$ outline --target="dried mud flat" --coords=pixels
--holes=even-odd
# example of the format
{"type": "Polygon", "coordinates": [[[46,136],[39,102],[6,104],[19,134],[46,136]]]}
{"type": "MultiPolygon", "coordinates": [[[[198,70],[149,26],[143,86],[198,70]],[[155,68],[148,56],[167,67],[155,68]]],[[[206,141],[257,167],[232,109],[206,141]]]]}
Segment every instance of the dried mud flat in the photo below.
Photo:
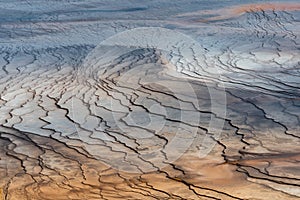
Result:
{"type": "Polygon", "coordinates": [[[62,1],[53,3],[49,1],[0,2],[0,165],[0,197],[6,200],[131,199],[256,199],[288,200],[300,198],[300,65],[300,20],[299,3],[279,1],[259,4],[254,1],[246,1],[242,4],[236,1],[216,1],[214,5],[206,1],[161,1],[141,2],[122,1],[122,5],[114,1],[62,1]],[[115,34],[134,29],[116,45],[101,42],[115,34]],[[180,33],[197,42],[199,46],[180,39],[174,44],[176,33],[180,33]],[[145,27],[152,31],[154,26],[164,28],[158,35],[149,33],[145,27]],[[164,47],[169,50],[154,48],[151,44],[164,47]]]}

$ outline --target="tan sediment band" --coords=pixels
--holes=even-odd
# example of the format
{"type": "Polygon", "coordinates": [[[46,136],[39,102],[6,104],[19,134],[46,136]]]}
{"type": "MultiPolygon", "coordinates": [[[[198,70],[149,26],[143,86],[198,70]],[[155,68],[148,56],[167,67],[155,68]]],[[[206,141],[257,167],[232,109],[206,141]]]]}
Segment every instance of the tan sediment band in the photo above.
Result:
{"type": "Polygon", "coordinates": [[[247,12],[265,10],[280,10],[291,11],[295,11],[300,10],[300,4],[294,3],[263,3],[261,4],[248,4],[240,6],[236,6],[229,8],[233,13],[240,14],[247,12]]]}
{"type": "Polygon", "coordinates": [[[300,10],[300,4],[292,3],[264,3],[260,4],[248,4],[239,6],[235,6],[218,10],[217,10],[213,13],[225,13],[219,16],[206,19],[208,21],[212,21],[219,20],[228,19],[232,18],[237,17],[244,14],[244,13],[251,12],[256,12],[264,10],[265,11],[277,10],[288,11],[295,11],[300,10]]]}
{"type": "Polygon", "coordinates": [[[3,195],[3,191],[0,187],[0,200],[3,200],[4,199],[3,195]]]}
{"type": "Polygon", "coordinates": [[[223,20],[232,18],[237,17],[244,14],[244,13],[251,12],[255,12],[264,10],[265,11],[275,10],[290,11],[295,11],[300,10],[300,3],[295,3],[288,2],[284,3],[266,3],[248,4],[240,5],[236,6],[226,7],[220,9],[212,10],[205,10],[179,15],[180,16],[211,15],[216,15],[216,16],[198,20],[196,21],[203,22],[207,22],[212,21],[223,20]]]}

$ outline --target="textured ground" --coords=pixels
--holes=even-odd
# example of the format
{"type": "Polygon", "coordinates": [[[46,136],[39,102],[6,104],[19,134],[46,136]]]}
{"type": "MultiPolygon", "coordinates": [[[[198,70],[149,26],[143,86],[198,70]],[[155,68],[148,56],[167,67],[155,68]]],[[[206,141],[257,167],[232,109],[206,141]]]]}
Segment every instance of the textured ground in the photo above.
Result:
{"type": "Polygon", "coordinates": [[[13,1],[0,1],[0,194],[5,200],[46,199],[191,199],[270,199],[277,200],[300,199],[300,39],[300,4],[296,2],[242,1],[192,1],[107,1],[13,1]],[[153,37],[151,41],[141,37],[133,42],[129,39],[120,42],[131,47],[103,44],[96,47],[102,41],[117,33],[139,27],[163,27],[172,31],[153,37]],[[168,41],[174,37],[171,32],[182,33],[198,42],[199,46],[179,40],[178,45],[168,41]],[[153,43],[158,46],[170,47],[167,52],[153,47],[153,43]]]}

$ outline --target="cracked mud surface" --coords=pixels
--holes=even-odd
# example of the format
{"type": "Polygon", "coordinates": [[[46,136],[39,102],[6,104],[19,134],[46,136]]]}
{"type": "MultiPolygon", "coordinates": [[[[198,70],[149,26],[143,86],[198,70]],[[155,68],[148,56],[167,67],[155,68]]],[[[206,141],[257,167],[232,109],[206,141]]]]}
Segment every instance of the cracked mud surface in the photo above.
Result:
{"type": "MultiPolygon", "coordinates": [[[[257,199],[300,199],[300,67],[299,34],[300,28],[300,5],[295,1],[258,4],[254,1],[247,1],[243,4],[235,1],[216,1],[214,7],[206,1],[163,1],[139,2],[91,1],[77,1],[0,1],[0,163],[0,194],[5,200],[46,199],[50,200],[85,199],[257,199]],[[147,47],[127,49],[115,46],[100,46],[97,56],[86,62],[86,56],[102,41],[117,33],[139,27],[163,27],[185,34],[199,42],[201,49],[199,55],[192,44],[183,50],[176,46],[169,52],[147,47]]],[[[167,44],[162,39],[159,44],[167,44]]]]}

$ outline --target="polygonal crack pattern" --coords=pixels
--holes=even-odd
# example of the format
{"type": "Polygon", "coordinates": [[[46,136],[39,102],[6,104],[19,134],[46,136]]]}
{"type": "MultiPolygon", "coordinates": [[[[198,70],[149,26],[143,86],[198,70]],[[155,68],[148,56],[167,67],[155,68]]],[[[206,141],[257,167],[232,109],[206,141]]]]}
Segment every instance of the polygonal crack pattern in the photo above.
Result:
{"type": "MultiPolygon", "coordinates": [[[[253,10],[235,18],[202,23],[198,22],[189,15],[183,16],[174,15],[174,19],[162,21],[159,15],[156,20],[117,21],[86,20],[84,24],[71,17],[58,23],[45,21],[20,24],[15,21],[5,23],[0,34],[9,42],[0,44],[0,149],[0,194],[5,200],[50,199],[199,199],[300,199],[300,173],[299,169],[300,145],[299,40],[299,12],[274,10],[253,10]],[[116,59],[98,64],[107,67],[99,69],[95,66],[85,69],[82,64],[87,54],[95,47],[93,42],[89,43],[76,38],[77,43],[64,36],[75,32],[83,37],[94,39],[135,27],[156,25],[175,27],[193,36],[200,36],[204,54],[201,59],[195,57],[192,46],[189,52],[192,60],[185,59],[180,51],[164,52],[149,48],[137,49],[123,54],[116,59]],[[215,100],[212,110],[210,91],[222,91],[221,83],[225,88],[226,102],[215,100]],[[219,136],[209,129],[211,120],[220,120],[224,123],[219,136]],[[52,46],[41,46],[41,38],[56,38],[52,46]],[[199,152],[211,144],[209,154],[199,158],[199,152]],[[216,112],[226,106],[226,115],[221,116],[216,112]],[[130,75],[131,79],[124,79],[125,74],[130,75]],[[29,42],[36,37],[36,44],[29,42]],[[193,90],[185,88],[187,83],[193,90]],[[98,36],[97,31],[104,35],[98,36]]],[[[123,10],[119,10],[121,19],[123,10]]]]}

